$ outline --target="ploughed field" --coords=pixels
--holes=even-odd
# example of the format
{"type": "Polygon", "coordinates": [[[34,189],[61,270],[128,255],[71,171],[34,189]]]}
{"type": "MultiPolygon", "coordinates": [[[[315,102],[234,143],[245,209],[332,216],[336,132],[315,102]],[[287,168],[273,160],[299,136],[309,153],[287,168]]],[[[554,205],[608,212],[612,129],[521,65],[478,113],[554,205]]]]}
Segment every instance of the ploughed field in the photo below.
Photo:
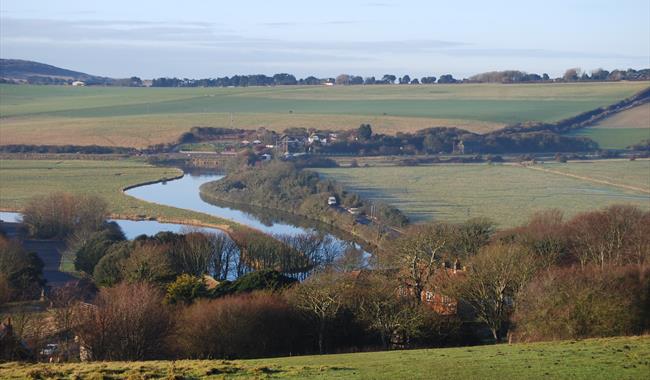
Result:
{"type": "Polygon", "coordinates": [[[114,217],[128,218],[139,217],[152,217],[161,221],[176,222],[190,222],[209,225],[234,225],[234,223],[209,215],[167,206],[153,204],[125,195],[122,190],[126,187],[147,182],[176,177],[182,174],[179,169],[155,167],[140,161],[130,160],[2,160],[0,164],[0,210],[9,211],[20,211],[33,196],[49,194],[55,192],[96,195],[106,200],[114,217]]]}
{"type": "Polygon", "coordinates": [[[44,379],[101,378],[206,378],[213,379],[232,378],[337,379],[568,379],[576,380],[617,379],[643,379],[650,373],[650,336],[641,336],[523,344],[398,351],[312,356],[304,356],[251,360],[183,360],[173,361],[117,362],[54,364],[6,363],[0,365],[0,378],[9,379],[40,378],[44,379]]]}
{"type": "Polygon", "coordinates": [[[345,187],[370,199],[380,200],[396,207],[406,213],[413,222],[436,221],[460,222],[473,217],[489,217],[501,227],[511,227],[524,223],[533,212],[551,208],[559,208],[568,216],[614,204],[633,204],[645,210],[650,209],[650,160],[608,160],[588,162],[550,163],[527,167],[511,164],[477,164],[435,165],[412,167],[398,167],[394,166],[374,167],[312,169],[342,183],[345,187]]]}
{"type": "Polygon", "coordinates": [[[281,131],[289,127],[302,127],[324,129],[355,129],[360,123],[370,123],[376,132],[391,133],[410,131],[437,126],[455,126],[481,133],[501,128],[507,124],[526,121],[556,121],[601,106],[616,102],[647,87],[649,82],[617,82],[608,83],[532,84],[503,85],[499,84],[352,86],[290,86],[235,88],[148,88],[0,85],[0,144],[66,144],[143,147],[154,144],[171,142],[193,126],[253,128],[264,127],[281,131]]]}

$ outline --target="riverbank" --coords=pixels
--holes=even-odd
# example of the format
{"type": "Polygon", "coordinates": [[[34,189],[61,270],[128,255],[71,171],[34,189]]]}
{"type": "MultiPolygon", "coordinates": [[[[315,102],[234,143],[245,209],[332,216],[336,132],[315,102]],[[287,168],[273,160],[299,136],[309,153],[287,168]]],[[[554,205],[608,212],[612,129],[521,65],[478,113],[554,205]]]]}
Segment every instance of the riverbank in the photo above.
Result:
{"type": "Polygon", "coordinates": [[[375,251],[380,248],[372,239],[364,239],[364,235],[358,232],[363,225],[358,224],[349,228],[332,223],[327,223],[320,220],[308,218],[302,215],[288,212],[282,209],[263,207],[246,203],[238,203],[221,200],[217,198],[201,192],[200,195],[205,202],[217,206],[234,208],[250,214],[263,221],[271,224],[279,222],[292,224],[305,229],[315,230],[321,232],[325,232],[347,241],[352,241],[361,246],[367,251],[375,251]]]}
{"type": "Polygon", "coordinates": [[[181,178],[185,175],[180,169],[174,168],[153,166],[141,161],[131,160],[97,161],[87,160],[3,160],[0,169],[0,211],[20,212],[32,197],[55,192],[66,192],[74,194],[92,194],[105,199],[108,204],[111,218],[133,220],[156,220],[160,222],[184,224],[200,227],[216,228],[226,231],[241,228],[236,222],[210,215],[167,205],[155,204],[130,196],[126,192],[131,189],[155,183],[161,183],[181,178]]]}
{"type": "Polygon", "coordinates": [[[409,221],[395,208],[379,203],[370,203],[362,199],[358,195],[346,191],[338,184],[332,181],[321,179],[315,172],[297,169],[289,163],[272,162],[261,167],[242,169],[232,173],[220,180],[202,184],[200,188],[201,197],[204,201],[217,205],[221,204],[244,205],[248,208],[260,209],[259,213],[264,214],[264,210],[279,212],[323,224],[329,228],[355,237],[372,246],[381,247],[385,240],[399,234],[394,226],[401,227],[409,221]],[[336,200],[336,204],[329,203],[332,198],[336,200]]]}

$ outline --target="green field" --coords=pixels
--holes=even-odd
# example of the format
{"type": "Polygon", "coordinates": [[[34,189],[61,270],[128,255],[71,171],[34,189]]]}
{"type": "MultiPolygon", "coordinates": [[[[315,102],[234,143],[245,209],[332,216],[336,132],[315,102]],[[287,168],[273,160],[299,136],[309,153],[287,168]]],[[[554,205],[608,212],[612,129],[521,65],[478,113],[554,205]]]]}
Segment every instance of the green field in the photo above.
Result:
{"type": "Polygon", "coordinates": [[[650,139],[650,102],[619,113],[618,113],[595,124],[595,125],[572,132],[571,135],[589,137],[598,143],[602,149],[624,149],[641,141],[650,139]]]}
{"type": "Polygon", "coordinates": [[[632,145],[639,143],[644,140],[650,139],[650,128],[645,129],[637,128],[610,128],[586,127],[570,134],[576,136],[582,136],[590,138],[597,142],[602,149],[624,149],[632,145]]]}
{"type": "Polygon", "coordinates": [[[378,132],[392,133],[436,126],[458,126],[479,132],[494,130],[510,123],[526,121],[553,121],[620,100],[649,86],[647,82],[620,82],[614,83],[529,84],[508,85],[484,84],[401,86],[302,86],[227,88],[133,88],[0,85],[0,133],[3,144],[87,144],[131,146],[140,147],[174,140],[184,131],[195,125],[250,128],[264,127],[279,130],[294,126],[337,129],[356,128],[361,122],[370,122],[378,132]]]}
{"type": "Polygon", "coordinates": [[[209,225],[234,226],[234,223],[204,214],[176,208],[148,203],[126,195],[121,190],[127,186],[167,178],[173,178],[183,173],[178,169],[154,167],[142,162],[130,160],[110,161],[97,161],[70,160],[66,161],[40,160],[0,160],[0,209],[7,211],[17,211],[22,209],[32,196],[59,192],[82,193],[100,196],[108,202],[110,211],[114,217],[154,217],[161,221],[178,222],[184,221],[209,225]]]}
{"type": "Polygon", "coordinates": [[[556,342],[419,350],[294,357],[271,359],[225,361],[219,360],[192,361],[104,362],[89,363],[47,364],[11,363],[0,364],[0,378],[11,379],[38,378],[42,379],[115,378],[145,379],[149,378],[216,379],[244,378],[321,379],[541,379],[644,379],[650,372],[650,336],[556,342]]]}
{"type": "Polygon", "coordinates": [[[509,227],[521,224],[535,211],[551,208],[559,208],[568,216],[581,212],[618,203],[629,203],[650,210],[650,160],[627,161],[599,162],[537,165],[533,168],[510,165],[469,164],[410,167],[380,167],[315,169],[365,197],[386,202],[405,212],[413,222],[436,221],[460,222],[472,217],[487,217],[493,219],[501,227],[509,227]],[[582,177],[578,178],[543,171],[538,169],[549,169],[582,177]]]}

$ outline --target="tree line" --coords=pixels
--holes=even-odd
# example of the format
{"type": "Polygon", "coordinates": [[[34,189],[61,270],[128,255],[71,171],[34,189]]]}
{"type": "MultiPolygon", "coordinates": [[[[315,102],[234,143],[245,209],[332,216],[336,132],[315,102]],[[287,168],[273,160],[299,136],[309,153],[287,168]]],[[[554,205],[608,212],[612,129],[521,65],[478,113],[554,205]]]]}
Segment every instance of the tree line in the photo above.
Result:
{"type": "MultiPolygon", "coordinates": [[[[201,195],[207,201],[223,201],[254,205],[260,207],[285,211],[342,228],[355,225],[356,217],[338,207],[333,209],[327,202],[329,197],[335,197],[338,205],[346,209],[355,208],[370,215],[373,207],[380,223],[398,227],[408,224],[408,218],[394,207],[378,202],[372,203],[359,197],[357,194],[346,191],[341,185],[330,179],[321,178],[318,173],[300,168],[302,159],[295,163],[276,160],[262,166],[242,165],[231,171],[222,180],[206,184],[201,187],[201,195]]],[[[245,160],[249,164],[251,160],[245,160]]]]}
{"type": "Polygon", "coordinates": [[[407,85],[430,84],[479,83],[521,83],[554,82],[607,81],[619,81],[623,80],[638,81],[650,80],[650,69],[636,70],[632,69],[622,70],[616,69],[610,72],[601,68],[588,72],[578,68],[570,68],[561,77],[551,78],[547,73],[537,74],[514,70],[488,72],[461,79],[454,78],[452,74],[444,74],[439,77],[433,76],[424,76],[418,79],[407,74],[400,76],[392,74],[385,74],[381,77],[369,76],[365,77],[352,74],[341,74],[335,77],[318,78],[313,76],[297,79],[293,74],[281,73],[268,76],[263,74],[247,75],[238,75],[213,78],[193,79],[186,78],[166,77],[152,79],[152,87],[236,87],[290,85],[323,85],[327,84],[346,85],[385,85],[396,84],[407,85]]]}

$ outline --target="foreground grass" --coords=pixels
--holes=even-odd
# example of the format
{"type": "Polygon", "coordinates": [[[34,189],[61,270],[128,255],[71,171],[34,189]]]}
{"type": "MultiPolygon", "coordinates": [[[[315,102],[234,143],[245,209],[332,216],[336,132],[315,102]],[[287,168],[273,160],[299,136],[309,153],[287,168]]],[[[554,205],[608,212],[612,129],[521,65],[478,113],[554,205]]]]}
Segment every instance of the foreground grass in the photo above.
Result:
{"type": "Polygon", "coordinates": [[[523,223],[535,211],[552,208],[562,209],[567,216],[617,203],[628,203],[650,210],[650,195],[645,192],[589,180],[589,178],[650,190],[650,160],[632,161],[578,162],[566,164],[549,164],[539,167],[587,177],[583,179],[511,165],[438,165],[414,167],[382,167],[314,169],[340,182],[363,197],[384,201],[402,210],[415,222],[436,220],[458,222],[474,217],[489,217],[501,227],[511,227],[523,223]]]}
{"type": "Polygon", "coordinates": [[[0,165],[0,209],[7,211],[20,211],[33,196],[48,194],[54,192],[65,192],[97,195],[108,202],[110,212],[117,218],[153,218],[163,221],[225,227],[236,227],[235,223],[219,218],[196,212],[145,202],[126,195],[122,192],[123,188],[141,183],[176,177],[182,174],[179,169],[155,167],[139,161],[127,160],[102,161],[97,160],[1,160],[0,165]]]}
{"type": "Polygon", "coordinates": [[[147,378],[274,378],[297,379],[311,378],[328,379],[561,379],[644,379],[650,372],[650,337],[644,336],[541,343],[401,351],[279,358],[273,359],[226,361],[190,361],[108,362],[65,364],[32,364],[12,363],[0,364],[0,379],[44,378],[68,379],[77,378],[99,378],[103,379],[124,378],[140,379],[147,378]]]}
{"type": "Polygon", "coordinates": [[[295,86],[235,88],[142,88],[94,87],[76,88],[60,86],[19,86],[1,85],[0,126],[4,144],[88,144],[134,146],[138,147],[172,141],[192,126],[201,125],[224,127],[232,126],[251,129],[261,127],[282,130],[290,126],[341,129],[356,128],[361,123],[371,123],[377,132],[390,133],[411,131],[434,126],[457,126],[480,132],[497,129],[506,124],[525,121],[554,121],[591,109],[616,102],[647,87],[648,82],[618,82],[610,83],[535,84],[503,85],[498,84],[397,86],[295,86]]]}

